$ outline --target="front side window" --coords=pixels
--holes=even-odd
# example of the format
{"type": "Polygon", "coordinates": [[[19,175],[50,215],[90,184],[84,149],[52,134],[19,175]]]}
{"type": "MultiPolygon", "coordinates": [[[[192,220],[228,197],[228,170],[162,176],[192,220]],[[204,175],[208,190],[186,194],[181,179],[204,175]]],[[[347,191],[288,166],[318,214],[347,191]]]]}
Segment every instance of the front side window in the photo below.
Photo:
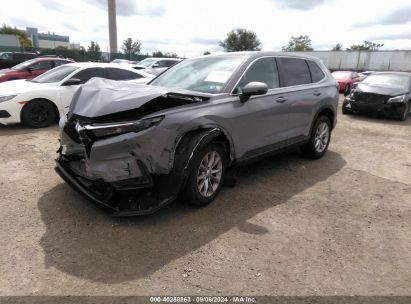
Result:
{"type": "Polygon", "coordinates": [[[232,75],[241,64],[246,56],[242,55],[226,55],[228,56],[212,57],[203,57],[192,59],[188,59],[181,62],[177,65],[167,70],[151,82],[150,85],[161,86],[171,88],[189,90],[207,93],[220,93],[232,75]]]}
{"type": "Polygon", "coordinates": [[[261,82],[266,84],[269,89],[279,88],[279,79],[278,75],[276,62],[273,56],[267,58],[263,58],[259,59],[252,64],[245,73],[238,84],[234,92],[236,94],[241,93],[243,87],[247,84],[251,82],[261,82]]]}
{"type": "Polygon", "coordinates": [[[278,69],[280,74],[281,86],[282,87],[292,86],[299,85],[307,84],[311,83],[311,77],[309,69],[307,64],[305,60],[297,58],[288,58],[278,57],[277,60],[278,69]]]}
{"type": "Polygon", "coordinates": [[[30,81],[38,83],[54,83],[62,81],[65,78],[79,68],[74,66],[70,66],[62,65],[64,66],[57,67],[46,72],[36,77],[31,80],[30,81]]]}
{"type": "Polygon", "coordinates": [[[85,83],[93,77],[98,77],[105,78],[104,71],[104,69],[102,68],[88,68],[81,71],[80,71],[71,77],[71,78],[75,78],[80,79],[82,85],[83,84],[85,83]]]}
{"type": "Polygon", "coordinates": [[[48,61],[42,61],[35,63],[31,65],[30,64],[30,69],[33,70],[47,70],[51,69],[51,62],[47,60],[48,61]]]}

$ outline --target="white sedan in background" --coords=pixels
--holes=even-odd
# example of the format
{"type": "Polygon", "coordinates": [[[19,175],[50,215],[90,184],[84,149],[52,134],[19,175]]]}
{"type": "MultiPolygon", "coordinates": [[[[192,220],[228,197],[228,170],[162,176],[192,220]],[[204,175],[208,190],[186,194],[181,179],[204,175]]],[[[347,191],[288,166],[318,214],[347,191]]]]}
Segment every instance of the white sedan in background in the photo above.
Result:
{"type": "Polygon", "coordinates": [[[151,74],[124,66],[101,63],[72,63],[57,67],[37,77],[30,80],[17,80],[0,83],[0,124],[6,125],[22,122],[27,125],[34,128],[39,128],[48,126],[57,121],[59,117],[65,115],[71,102],[73,96],[79,86],[93,77],[99,77],[114,80],[128,80],[137,83],[146,83],[155,77],[151,74]]]}
{"type": "Polygon", "coordinates": [[[176,58],[161,58],[149,57],[137,63],[137,65],[134,65],[133,68],[139,70],[143,70],[143,71],[157,76],[158,75],[166,70],[172,66],[182,61],[182,59],[176,58]]]}

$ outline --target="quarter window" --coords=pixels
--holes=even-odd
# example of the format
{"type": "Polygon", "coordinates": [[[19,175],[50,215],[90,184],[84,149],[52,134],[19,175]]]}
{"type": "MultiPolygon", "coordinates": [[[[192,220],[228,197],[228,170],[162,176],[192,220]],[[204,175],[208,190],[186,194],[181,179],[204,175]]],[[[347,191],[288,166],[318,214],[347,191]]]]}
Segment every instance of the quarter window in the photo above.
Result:
{"type": "Polygon", "coordinates": [[[318,82],[324,78],[326,76],[316,63],[310,60],[307,60],[307,63],[309,67],[311,74],[312,81],[313,83],[318,82]]]}
{"type": "Polygon", "coordinates": [[[241,93],[241,89],[247,84],[251,82],[261,82],[267,84],[268,89],[273,89],[279,87],[279,81],[276,62],[272,56],[267,58],[263,58],[259,59],[252,64],[243,76],[235,89],[234,93],[241,93]]]}
{"type": "Polygon", "coordinates": [[[311,83],[311,77],[309,69],[307,64],[305,60],[297,58],[288,58],[278,57],[277,60],[278,68],[280,75],[281,87],[300,85],[307,84],[311,83]]]}

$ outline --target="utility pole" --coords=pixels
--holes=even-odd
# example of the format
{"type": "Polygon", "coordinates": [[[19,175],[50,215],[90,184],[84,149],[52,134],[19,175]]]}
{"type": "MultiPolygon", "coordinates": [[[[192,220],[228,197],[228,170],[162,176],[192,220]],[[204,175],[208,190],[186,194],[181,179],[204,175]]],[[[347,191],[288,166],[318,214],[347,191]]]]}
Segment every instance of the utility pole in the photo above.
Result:
{"type": "Polygon", "coordinates": [[[109,35],[110,53],[117,53],[118,49],[117,48],[117,36],[116,15],[116,0],[108,0],[108,15],[109,31],[109,35]]]}

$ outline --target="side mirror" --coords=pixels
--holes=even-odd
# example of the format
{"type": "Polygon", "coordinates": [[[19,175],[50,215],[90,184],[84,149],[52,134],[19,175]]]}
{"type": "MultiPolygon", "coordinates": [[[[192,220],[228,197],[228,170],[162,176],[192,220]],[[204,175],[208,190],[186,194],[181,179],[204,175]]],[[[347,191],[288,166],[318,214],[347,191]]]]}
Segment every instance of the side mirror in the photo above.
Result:
{"type": "Polygon", "coordinates": [[[71,78],[67,80],[62,83],[62,86],[80,85],[81,84],[81,80],[77,78],[71,78]]]}
{"type": "Polygon", "coordinates": [[[161,66],[157,63],[156,63],[152,65],[152,68],[157,68],[161,66]]]}
{"type": "Polygon", "coordinates": [[[32,73],[34,71],[33,67],[27,67],[27,71],[30,73],[32,73]]]}
{"type": "Polygon", "coordinates": [[[250,96],[259,95],[263,95],[267,93],[268,91],[268,87],[266,83],[260,82],[251,82],[247,84],[242,88],[242,93],[240,97],[241,101],[243,102],[247,101],[250,97],[250,96]]]}

